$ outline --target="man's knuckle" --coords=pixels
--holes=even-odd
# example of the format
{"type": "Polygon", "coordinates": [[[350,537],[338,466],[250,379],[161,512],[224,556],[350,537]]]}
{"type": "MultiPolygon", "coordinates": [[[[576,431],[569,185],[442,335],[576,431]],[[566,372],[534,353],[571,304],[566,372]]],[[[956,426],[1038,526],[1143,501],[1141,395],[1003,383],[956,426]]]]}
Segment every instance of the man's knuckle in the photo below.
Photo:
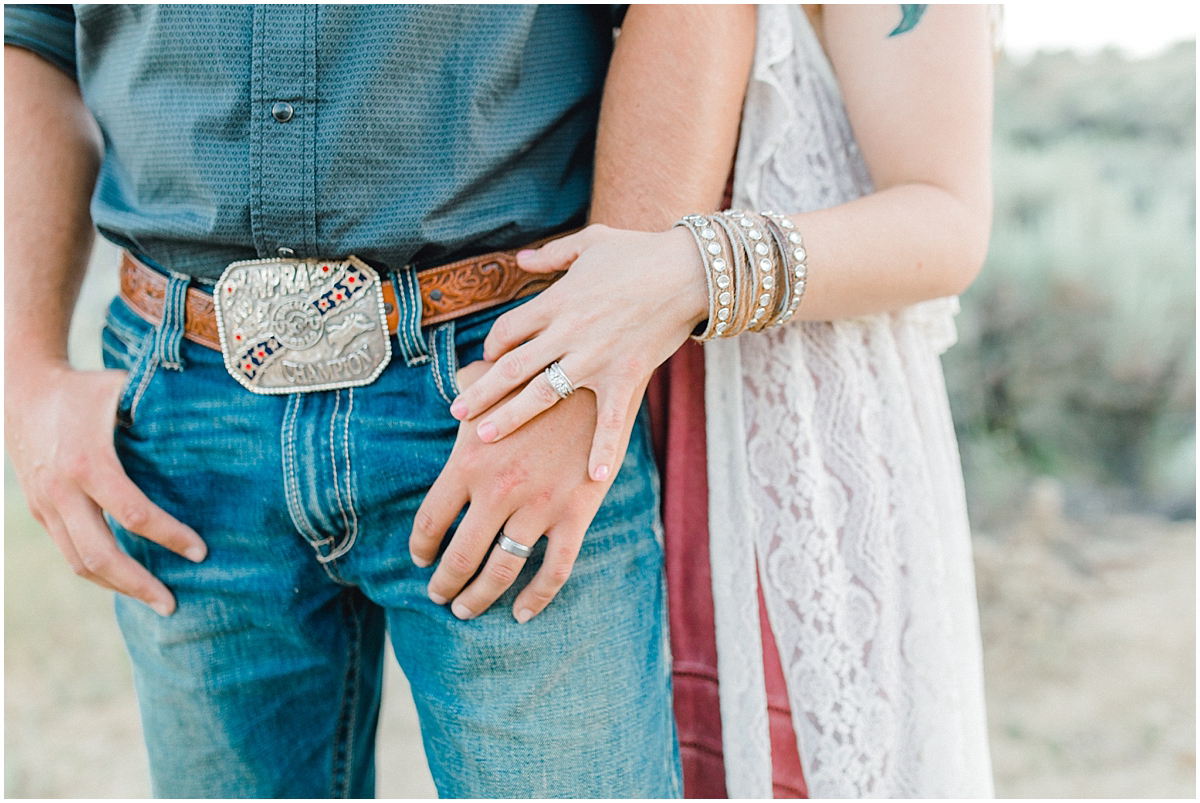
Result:
{"type": "Polygon", "coordinates": [[[88,455],[82,451],[73,451],[68,454],[62,456],[59,461],[60,471],[55,473],[76,482],[87,479],[92,473],[92,463],[88,455]]]}
{"type": "Polygon", "coordinates": [[[485,568],[484,572],[488,579],[498,585],[506,588],[512,584],[516,579],[519,573],[520,569],[505,562],[501,561],[491,561],[485,568]]]}
{"type": "Polygon", "coordinates": [[[88,550],[81,552],[80,557],[83,566],[89,574],[99,575],[112,565],[112,558],[111,554],[103,550],[88,550]]]}
{"type": "Polygon", "coordinates": [[[573,563],[561,563],[547,567],[547,578],[548,582],[556,591],[562,587],[571,576],[573,569],[573,563]]]}
{"type": "Polygon", "coordinates": [[[441,566],[453,577],[458,578],[472,574],[478,563],[461,550],[449,549],[442,555],[441,566]]]}
{"type": "Polygon", "coordinates": [[[490,481],[491,491],[495,498],[500,499],[506,498],[517,491],[527,482],[529,475],[527,470],[520,465],[510,464],[496,472],[490,481]]]}
{"type": "Polygon", "coordinates": [[[124,506],[121,511],[119,519],[126,528],[132,531],[137,532],[148,524],[151,518],[150,513],[143,504],[132,503],[124,506]]]}
{"type": "Polygon", "coordinates": [[[421,540],[430,540],[434,538],[436,534],[436,524],[433,518],[428,511],[422,510],[418,510],[414,518],[413,535],[421,540]]]}

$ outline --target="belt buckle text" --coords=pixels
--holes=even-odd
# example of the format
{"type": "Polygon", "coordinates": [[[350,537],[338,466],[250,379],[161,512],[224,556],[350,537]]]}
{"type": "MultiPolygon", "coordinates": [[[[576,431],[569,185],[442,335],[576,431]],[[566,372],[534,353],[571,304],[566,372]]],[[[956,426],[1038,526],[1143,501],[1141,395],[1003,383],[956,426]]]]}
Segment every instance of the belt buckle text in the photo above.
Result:
{"type": "Polygon", "coordinates": [[[283,394],[353,387],[372,383],[389,363],[391,351],[380,278],[370,266],[352,255],[343,260],[254,260],[229,264],[214,288],[215,308],[222,352],[228,373],[248,390],[260,394],[283,394]]]}

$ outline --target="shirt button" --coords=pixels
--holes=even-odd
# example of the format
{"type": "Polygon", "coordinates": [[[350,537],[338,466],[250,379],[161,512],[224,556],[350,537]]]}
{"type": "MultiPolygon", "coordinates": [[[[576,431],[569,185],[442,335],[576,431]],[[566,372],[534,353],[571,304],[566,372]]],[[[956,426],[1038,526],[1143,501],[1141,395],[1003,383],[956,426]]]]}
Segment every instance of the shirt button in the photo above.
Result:
{"type": "Polygon", "coordinates": [[[295,251],[288,247],[279,247],[276,252],[278,257],[286,259],[295,257],[296,255],[295,251]]]}
{"type": "Polygon", "coordinates": [[[293,116],[293,108],[290,104],[283,102],[278,102],[273,105],[271,112],[273,118],[278,122],[284,123],[289,121],[293,116]]]}

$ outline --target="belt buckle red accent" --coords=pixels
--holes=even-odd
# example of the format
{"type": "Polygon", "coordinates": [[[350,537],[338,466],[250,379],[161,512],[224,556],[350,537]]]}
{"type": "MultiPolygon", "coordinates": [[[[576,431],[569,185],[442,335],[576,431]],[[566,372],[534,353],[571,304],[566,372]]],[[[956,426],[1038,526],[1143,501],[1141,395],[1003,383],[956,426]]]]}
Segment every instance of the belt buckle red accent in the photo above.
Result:
{"type": "Polygon", "coordinates": [[[213,295],[220,343],[226,369],[242,386],[257,394],[283,394],[356,387],[372,383],[382,372],[392,356],[381,281],[375,270],[354,255],[341,260],[305,259],[271,259],[234,262],[227,267],[216,284],[213,295]]]}

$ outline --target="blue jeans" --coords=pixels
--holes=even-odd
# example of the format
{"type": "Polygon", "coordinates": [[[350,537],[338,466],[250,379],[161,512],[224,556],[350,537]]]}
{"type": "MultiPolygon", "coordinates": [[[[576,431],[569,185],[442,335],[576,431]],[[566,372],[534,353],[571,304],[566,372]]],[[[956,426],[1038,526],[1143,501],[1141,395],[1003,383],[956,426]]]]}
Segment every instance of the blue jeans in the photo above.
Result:
{"type": "Polygon", "coordinates": [[[678,797],[682,791],[672,712],[657,481],[644,420],[635,428],[626,459],[585,540],[572,576],[555,601],[527,625],[515,622],[512,601],[540,565],[544,538],[511,590],[475,620],[460,621],[425,595],[432,569],[415,568],[406,549],[414,512],[451,452],[458,424],[448,413],[457,362],[479,359],[483,340],[500,309],[421,331],[410,309],[388,369],[369,387],[286,396],[251,395],[226,374],[219,353],[180,339],[181,277],[168,287],[168,311],[158,328],[146,323],[118,299],[112,303],[103,337],[106,366],[130,370],[116,429],[117,452],[130,477],[159,505],[200,532],[210,550],[198,566],[114,524],[120,545],[174,591],[179,609],[165,619],[138,602],[118,596],[117,615],[132,661],[156,796],[360,797],[374,794],[374,730],[378,716],[385,630],[413,690],[430,770],[442,797],[678,797]]]}

